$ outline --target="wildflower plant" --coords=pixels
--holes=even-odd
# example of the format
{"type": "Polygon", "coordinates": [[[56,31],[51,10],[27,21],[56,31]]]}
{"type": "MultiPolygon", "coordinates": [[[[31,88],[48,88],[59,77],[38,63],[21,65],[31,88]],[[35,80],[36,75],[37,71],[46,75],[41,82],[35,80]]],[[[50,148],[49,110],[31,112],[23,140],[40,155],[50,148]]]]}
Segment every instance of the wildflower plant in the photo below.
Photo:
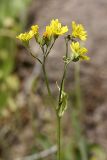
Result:
{"type": "Polygon", "coordinates": [[[89,57],[87,56],[86,55],[88,51],[81,43],[81,41],[85,41],[87,38],[87,33],[84,28],[83,25],[79,24],[77,24],[73,21],[71,25],[72,26],[72,30],[71,34],[68,34],[68,27],[61,24],[58,19],[53,19],[48,26],[47,25],[45,31],[42,36],[39,33],[39,29],[38,25],[31,26],[31,27],[30,31],[23,33],[22,33],[15,38],[17,38],[22,41],[22,42],[29,51],[32,56],[41,64],[44,75],[45,80],[49,96],[51,101],[52,101],[54,109],[55,109],[57,118],[57,125],[58,123],[57,131],[58,139],[57,137],[58,149],[57,156],[57,160],[61,160],[61,140],[60,136],[61,132],[61,120],[66,109],[67,109],[68,95],[65,91],[65,81],[68,64],[69,64],[72,62],[78,62],[82,60],[89,60],[89,57]],[[53,98],[49,83],[46,70],[46,66],[45,68],[47,58],[51,51],[56,41],[62,35],[65,41],[66,51],[65,49],[65,54],[63,57],[64,67],[63,74],[62,76],[60,85],[57,84],[58,89],[59,93],[58,100],[55,101],[53,98]],[[32,38],[35,38],[36,43],[39,44],[43,54],[43,58],[41,59],[40,60],[37,56],[33,55],[30,49],[29,42],[32,38]],[[69,54],[69,46],[71,50],[69,54]]]}

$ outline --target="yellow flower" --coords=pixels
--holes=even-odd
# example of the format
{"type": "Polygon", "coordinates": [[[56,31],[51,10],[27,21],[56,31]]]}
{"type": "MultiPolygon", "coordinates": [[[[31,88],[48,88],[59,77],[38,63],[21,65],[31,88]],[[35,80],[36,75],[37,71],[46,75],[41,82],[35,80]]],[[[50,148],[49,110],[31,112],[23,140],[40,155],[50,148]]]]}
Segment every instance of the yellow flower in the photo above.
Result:
{"type": "Polygon", "coordinates": [[[54,19],[56,20],[52,20],[50,26],[52,29],[53,34],[56,35],[62,35],[68,31],[68,27],[66,26],[62,26],[58,19],[54,19]]]}
{"type": "Polygon", "coordinates": [[[43,37],[46,38],[50,39],[53,34],[52,29],[52,27],[50,26],[46,26],[46,30],[43,34],[43,37]]]}
{"type": "Polygon", "coordinates": [[[51,37],[55,35],[56,36],[62,35],[68,31],[68,27],[66,26],[62,26],[58,19],[54,20],[52,20],[50,24],[51,25],[46,26],[46,30],[43,34],[43,37],[46,38],[50,39],[51,37]]]}
{"type": "Polygon", "coordinates": [[[72,35],[74,38],[78,38],[84,41],[85,40],[87,39],[87,33],[84,28],[82,24],[76,24],[73,20],[72,25],[72,35]]]}
{"type": "Polygon", "coordinates": [[[29,41],[33,36],[32,32],[31,31],[29,32],[22,33],[16,37],[18,39],[22,41],[29,41]]]}
{"type": "Polygon", "coordinates": [[[38,34],[38,29],[39,29],[38,25],[34,25],[32,26],[31,27],[31,31],[33,32],[33,36],[34,35],[38,34]]]}
{"type": "Polygon", "coordinates": [[[38,25],[34,25],[36,26],[31,26],[31,30],[28,32],[22,33],[15,38],[17,38],[22,41],[28,41],[32,38],[34,38],[32,37],[38,33],[38,27],[39,29],[38,25]]]}
{"type": "Polygon", "coordinates": [[[89,60],[89,57],[84,54],[86,54],[88,50],[84,47],[81,47],[79,43],[80,42],[72,42],[70,46],[72,53],[72,60],[74,61],[78,61],[79,59],[84,60],[89,60]]]}

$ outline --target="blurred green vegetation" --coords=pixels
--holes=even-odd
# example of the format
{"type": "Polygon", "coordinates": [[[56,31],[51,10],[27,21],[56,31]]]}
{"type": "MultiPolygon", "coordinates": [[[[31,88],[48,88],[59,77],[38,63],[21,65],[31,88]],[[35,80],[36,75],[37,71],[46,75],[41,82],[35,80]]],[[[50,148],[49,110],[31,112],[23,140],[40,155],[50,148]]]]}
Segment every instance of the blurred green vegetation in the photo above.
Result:
{"type": "Polygon", "coordinates": [[[3,107],[10,106],[11,108],[11,106],[15,107],[16,104],[14,98],[16,92],[17,92],[19,85],[18,77],[17,76],[14,72],[15,62],[15,58],[17,47],[15,38],[17,34],[23,30],[26,24],[26,12],[27,7],[31,0],[1,0],[0,3],[0,112],[3,107]]]}

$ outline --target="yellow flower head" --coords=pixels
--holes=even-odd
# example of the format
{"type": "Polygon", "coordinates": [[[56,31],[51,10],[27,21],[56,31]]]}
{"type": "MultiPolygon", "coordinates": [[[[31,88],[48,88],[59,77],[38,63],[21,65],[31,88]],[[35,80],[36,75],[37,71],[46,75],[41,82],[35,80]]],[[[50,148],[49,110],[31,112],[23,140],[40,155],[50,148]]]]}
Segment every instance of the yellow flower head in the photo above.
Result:
{"type": "Polygon", "coordinates": [[[76,24],[73,20],[72,25],[72,35],[74,38],[78,38],[84,41],[87,39],[87,33],[84,28],[82,24],[76,24]]]}
{"type": "Polygon", "coordinates": [[[34,25],[32,26],[31,27],[31,31],[32,31],[34,35],[38,34],[38,29],[39,29],[38,25],[34,25]]]}
{"type": "Polygon", "coordinates": [[[16,37],[18,39],[22,41],[29,41],[33,36],[32,32],[30,31],[28,32],[22,33],[16,37]]]}
{"type": "Polygon", "coordinates": [[[22,41],[28,41],[32,38],[34,38],[32,37],[38,33],[38,27],[39,29],[38,25],[34,25],[36,26],[31,26],[31,30],[28,32],[22,33],[15,38],[17,38],[22,41]]]}
{"type": "Polygon", "coordinates": [[[46,38],[50,39],[53,34],[52,29],[52,27],[50,26],[46,26],[46,30],[43,34],[43,37],[46,38]]]}
{"type": "Polygon", "coordinates": [[[56,20],[52,20],[50,26],[52,29],[53,34],[56,35],[62,35],[68,31],[68,27],[66,26],[62,26],[58,19],[54,19],[56,20]]]}
{"type": "Polygon", "coordinates": [[[72,60],[74,61],[78,61],[79,59],[84,60],[89,60],[89,57],[84,55],[86,54],[88,50],[84,47],[81,47],[79,43],[80,42],[72,42],[70,46],[72,53],[72,60]]]}

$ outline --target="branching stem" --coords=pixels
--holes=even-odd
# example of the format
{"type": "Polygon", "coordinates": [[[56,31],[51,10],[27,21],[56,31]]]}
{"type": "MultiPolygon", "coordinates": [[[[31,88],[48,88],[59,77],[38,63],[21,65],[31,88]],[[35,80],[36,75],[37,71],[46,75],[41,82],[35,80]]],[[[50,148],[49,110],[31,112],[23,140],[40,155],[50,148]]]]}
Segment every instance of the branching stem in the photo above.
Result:
{"type": "MultiPolygon", "coordinates": [[[[57,124],[58,128],[57,129],[57,139],[58,149],[57,156],[57,160],[61,160],[61,117],[59,115],[60,106],[61,100],[62,91],[64,90],[64,82],[65,80],[67,67],[68,63],[66,62],[64,62],[64,70],[61,82],[60,89],[59,98],[58,103],[58,107],[56,111],[57,111],[57,124]]],[[[68,41],[69,40],[65,39],[66,45],[66,52],[65,55],[67,59],[68,57],[68,41]]]]}

